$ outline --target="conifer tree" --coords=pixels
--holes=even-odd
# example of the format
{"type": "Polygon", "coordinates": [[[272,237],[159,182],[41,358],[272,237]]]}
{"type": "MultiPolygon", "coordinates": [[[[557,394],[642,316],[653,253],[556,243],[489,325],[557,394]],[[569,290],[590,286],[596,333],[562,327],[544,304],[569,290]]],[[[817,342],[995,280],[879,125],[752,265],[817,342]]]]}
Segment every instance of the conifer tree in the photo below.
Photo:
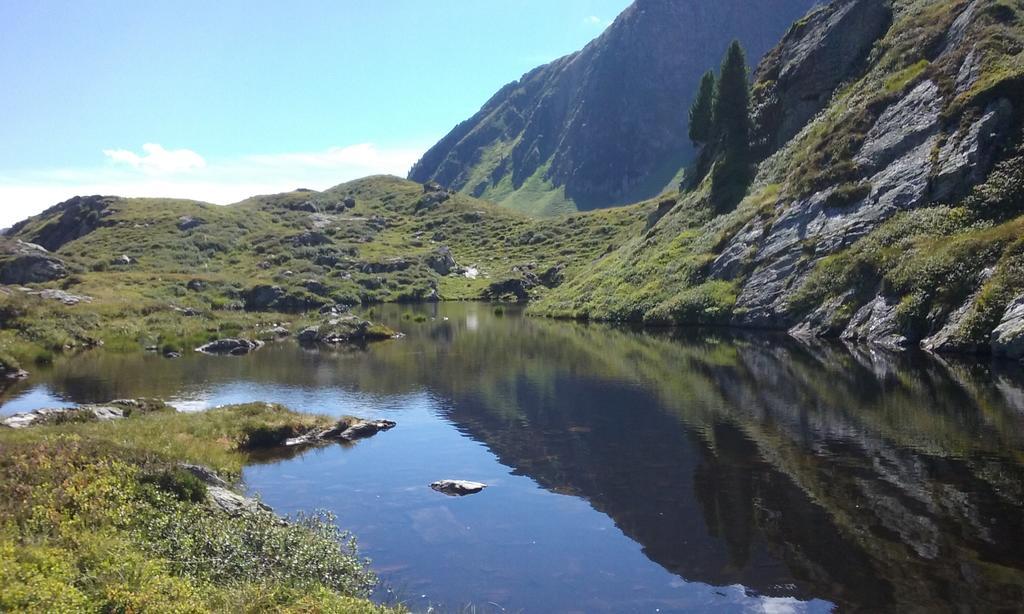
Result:
{"type": "Polygon", "coordinates": [[[702,76],[697,96],[692,105],[689,114],[689,135],[692,142],[697,146],[706,145],[713,141],[715,124],[713,115],[716,95],[716,79],[713,71],[709,71],[702,76]]]}

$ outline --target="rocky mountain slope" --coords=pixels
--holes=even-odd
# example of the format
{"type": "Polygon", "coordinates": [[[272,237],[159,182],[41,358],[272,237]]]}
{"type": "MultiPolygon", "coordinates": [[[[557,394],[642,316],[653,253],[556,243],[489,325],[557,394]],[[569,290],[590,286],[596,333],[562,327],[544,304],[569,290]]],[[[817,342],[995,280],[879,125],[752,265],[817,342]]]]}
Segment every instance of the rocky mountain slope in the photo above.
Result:
{"type": "Polygon", "coordinates": [[[716,216],[707,203],[708,186],[665,200],[659,223],[547,298],[537,311],[551,315],[688,324],[708,323],[791,330],[794,334],[860,340],[889,347],[923,346],[936,351],[986,352],[1021,357],[1024,322],[1024,142],[1021,132],[1024,68],[1024,9],[1018,1],[994,0],[838,0],[800,20],[759,67],[753,93],[757,144],[764,158],[746,198],[734,211],[716,216]]]}
{"type": "Polygon", "coordinates": [[[461,124],[422,157],[409,174],[410,179],[421,182],[436,181],[451,188],[534,214],[549,214],[577,209],[585,210],[633,202],[654,196],[667,186],[678,183],[679,173],[694,154],[688,140],[686,114],[701,74],[717,64],[732,39],[741,40],[754,60],[761,57],[816,0],[637,0],[602,35],[583,50],[536,69],[499,91],[475,116],[461,124]]]}

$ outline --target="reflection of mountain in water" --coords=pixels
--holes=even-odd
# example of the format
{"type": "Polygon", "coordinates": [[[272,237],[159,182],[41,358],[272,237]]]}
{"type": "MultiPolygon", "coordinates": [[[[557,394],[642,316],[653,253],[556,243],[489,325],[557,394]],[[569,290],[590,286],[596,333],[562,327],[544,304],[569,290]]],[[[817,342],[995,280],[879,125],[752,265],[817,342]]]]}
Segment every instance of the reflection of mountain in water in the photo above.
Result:
{"type": "Polygon", "coordinates": [[[642,546],[650,559],[686,579],[721,585],[740,583],[762,594],[825,598],[851,610],[946,610],[954,603],[977,610],[1014,609],[1024,601],[1024,381],[1019,373],[976,364],[965,366],[914,355],[897,356],[835,346],[806,346],[783,337],[732,338],[716,333],[681,338],[517,317],[495,318],[487,307],[448,304],[439,308],[450,317],[417,325],[386,309],[382,315],[410,336],[357,353],[309,354],[289,345],[270,347],[243,361],[192,357],[173,362],[96,353],[39,376],[76,401],[129,396],[167,396],[227,383],[317,388],[335,387],[392,397],[425,390],[444,400],[444,415],[461,430],[487,445],[504,463],[548,489],[585,498],[642,546]]]}

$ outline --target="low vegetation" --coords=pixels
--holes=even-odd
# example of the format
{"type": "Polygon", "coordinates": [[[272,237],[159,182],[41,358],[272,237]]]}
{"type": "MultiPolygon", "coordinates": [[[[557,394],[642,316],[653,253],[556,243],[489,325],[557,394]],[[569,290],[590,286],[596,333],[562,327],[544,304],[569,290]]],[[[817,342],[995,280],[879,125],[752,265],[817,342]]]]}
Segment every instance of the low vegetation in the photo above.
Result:
{"type": "Polygon", "coordinates": [[[230,516],[205,504],[206,485],[180,466],[184,462],[202,464],[233,480],[237,479],[250,447],[269,433],[293,433],[333,423],[329,418],[295,413],[278,406],[258,404],[224,408],[197,414],[157,412],[108,423],[74,423],[0,432],[0,584],[0,610],[39,612],[266,612],[384,612],[367,600],[376,582],[349,536],[339,531],[328,515],[297,517],[286,523],[267,511],[230,516]]]}

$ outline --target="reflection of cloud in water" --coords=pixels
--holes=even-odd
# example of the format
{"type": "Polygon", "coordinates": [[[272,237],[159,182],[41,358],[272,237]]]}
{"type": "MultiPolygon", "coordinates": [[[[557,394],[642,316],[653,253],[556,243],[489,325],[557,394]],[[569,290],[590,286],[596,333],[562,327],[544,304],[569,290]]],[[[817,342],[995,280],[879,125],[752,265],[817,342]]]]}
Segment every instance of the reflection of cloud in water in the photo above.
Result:
{"type": "Polygon", "coordinates": [[[458,521],[450,509],[442,506],[423,508],[409,512],[413,528],[424,542],[435,544],[451,541],[454,536],[469,538],[471,534],[468,528],[458,521]]]}

